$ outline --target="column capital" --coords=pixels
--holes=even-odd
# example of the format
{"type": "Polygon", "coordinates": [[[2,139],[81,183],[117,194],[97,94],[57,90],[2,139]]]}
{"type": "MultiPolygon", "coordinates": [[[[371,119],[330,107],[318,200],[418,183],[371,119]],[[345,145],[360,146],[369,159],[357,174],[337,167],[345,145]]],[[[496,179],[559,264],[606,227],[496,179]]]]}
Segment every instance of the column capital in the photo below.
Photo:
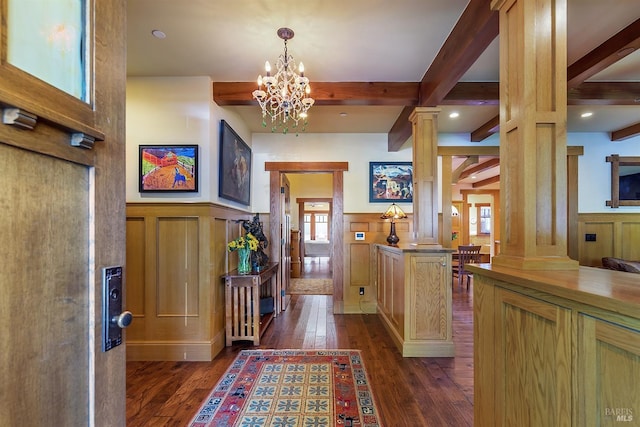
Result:
{"type": "Polygon", "coordinates": [[[432,107],[416,107],[412,112],[409,117],[409,121],[414,122],[419,116],[428,115],[437,116],[440,111],[441,113],[442,108],[432,107]]]}

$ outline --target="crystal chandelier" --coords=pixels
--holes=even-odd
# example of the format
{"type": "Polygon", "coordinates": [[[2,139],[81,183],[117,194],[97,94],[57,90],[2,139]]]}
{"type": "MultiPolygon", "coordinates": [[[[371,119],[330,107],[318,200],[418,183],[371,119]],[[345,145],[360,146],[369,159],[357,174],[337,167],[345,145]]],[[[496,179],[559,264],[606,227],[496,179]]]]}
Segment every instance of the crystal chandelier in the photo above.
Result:
{"type": "Polygon", "coordinates": [[[298,130],[298,123],[302,121],[300,130],[304,131],[307,124],[307,112],[314,103],[314,99],[309,97],[310,89],[308,78],[304,76],[304,67],[301,61],[299,65],[299,75],[296,71],[296,66],[292,56],[287,53],[287,41],[294,37],[294,31],[288,28],[280,28],[277,32],[278,36],[284,40],[284,54],[279,56],[276,65],[277,72],[271,76],[271,67],[268,60],[265,64],[266,75],[257,77],[258,89],[254,90],[252,94],[262,108],[263,126],[267,127],[267,115],[271,121],[271,131],[275,132],[279,127],[285,135],[291,129],[298,130]]]}

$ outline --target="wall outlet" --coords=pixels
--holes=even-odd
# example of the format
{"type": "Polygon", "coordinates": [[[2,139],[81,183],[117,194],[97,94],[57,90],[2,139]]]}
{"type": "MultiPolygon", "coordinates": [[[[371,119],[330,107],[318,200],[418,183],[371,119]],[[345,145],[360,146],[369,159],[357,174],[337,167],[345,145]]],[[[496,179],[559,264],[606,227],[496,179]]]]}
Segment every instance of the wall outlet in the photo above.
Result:
{"type": "Polygon", "coordinates": [[[360,287],[359,290],[359,295],[364,295],[365,291],[365,288],[364,287],[360,287]]]}

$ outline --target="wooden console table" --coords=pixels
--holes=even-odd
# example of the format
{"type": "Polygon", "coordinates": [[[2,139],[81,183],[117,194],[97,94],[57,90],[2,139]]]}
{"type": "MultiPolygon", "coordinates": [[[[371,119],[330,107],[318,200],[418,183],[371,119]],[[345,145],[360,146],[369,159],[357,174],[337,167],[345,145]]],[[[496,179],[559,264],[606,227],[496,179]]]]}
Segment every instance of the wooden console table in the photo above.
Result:
{"type": "Polygon", "coordinates": [[[279,268],[279,263],[270,263],[267,268],[259,272],[247,274],[238,274],[237,269],[225,274],[225,310],[226,346],[230,346],[234,340],[252,340],[254,345],[259,345],[260,338],[272,320],[277,315],[275,302],[279,268]],[[263,308],[261,316],[261,299],[263,308]]]}

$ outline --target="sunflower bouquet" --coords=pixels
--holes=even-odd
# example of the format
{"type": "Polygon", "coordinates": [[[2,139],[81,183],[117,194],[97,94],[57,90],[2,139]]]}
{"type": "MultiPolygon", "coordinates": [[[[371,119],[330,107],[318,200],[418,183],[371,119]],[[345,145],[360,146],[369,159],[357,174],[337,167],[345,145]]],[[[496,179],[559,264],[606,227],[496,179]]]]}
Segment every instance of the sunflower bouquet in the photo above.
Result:
{"type": "Polygon", "coordinates": [[[250,233],[248,233],[244,236],[240,236],[233,240],[228,243],[228,249],[230,252],[238,250],[247,248],[251,251],[258,251],[259,242],[257,238],[250,233]]]}
{"type": "Polygon", "coordinates": [[[258,250],[259,246],[259,241],[253,234],[247,233],[246,235],[238,237],[228,243],[228,252],[238,252],[238,263],[237,270],[239,274],[247,274],[251,272],[250,254],[258,250]]]}

